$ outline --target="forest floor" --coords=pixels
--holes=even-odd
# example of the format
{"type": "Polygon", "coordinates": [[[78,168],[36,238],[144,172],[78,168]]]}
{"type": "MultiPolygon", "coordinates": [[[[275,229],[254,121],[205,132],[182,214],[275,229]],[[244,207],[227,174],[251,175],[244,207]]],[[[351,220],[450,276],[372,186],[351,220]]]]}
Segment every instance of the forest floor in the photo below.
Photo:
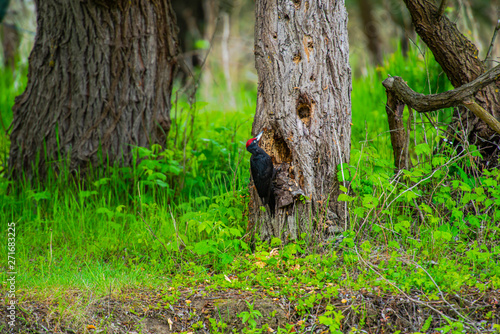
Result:
{"type": "Polygon", "coordinates": [[[18,300],[15,327],[11,328],[5,322],[8,310],[2,307],[0,311],[0,328],[2,333],[35,333],[265,333],[358,333],[419,333],[434,329],[431,333],[498,332],[500,321],[500,290],[469,288],[463,286],[459,292],[431,295],[415,290],[407,292],[391,292],[381,286],[353,289],[336,287],[333,294],[329,295],[333,284],[315,285],[309,274],[311,267],[291,269],[289,276],[283,272],[276,280],[270,279],[268,267],[254,270],[255,277],[261,277],[261,283],[248,278],[248,271],[232,275],[210,274],[202,278],[193,279],[194,273],[187,273],[162,286],[142,286],[114,288],[110,285],[109,292],[98,295],[93,290],[73,289],[64,288],[40,291],[36,288],[17,292],[18,300]],[[298,274],[308,278],[301,283],[295,278],[298,274]],[[447,318],[448,326],[435,329],[447,318]]]}

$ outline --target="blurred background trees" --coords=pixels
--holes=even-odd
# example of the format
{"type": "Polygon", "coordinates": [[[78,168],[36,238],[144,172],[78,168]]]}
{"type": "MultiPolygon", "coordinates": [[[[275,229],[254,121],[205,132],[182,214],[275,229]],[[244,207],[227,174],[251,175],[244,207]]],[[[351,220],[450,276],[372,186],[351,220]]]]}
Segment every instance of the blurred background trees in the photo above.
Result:
{"type": "MultiPolygon", "coordinates": [[[[254,2],[246,0],[171,0],[177,19],[177,24],[180,28],[179,41],[182,50],[177,58],[180,69],[176,92],[176,98],[187,92],[190,102],[196,97],[204,101],[223,101],[226,108],[237,108],[235,97],[239,91],[256,91],[257,77],[255,67],[253,34],[255,21],[254,2]],[[213,87],[219,87],[218,93],[214,93],[213,87]]],[[[412,25],[410,14],[403,1],[391,0],[346,0],[349,17],[348,25],[350,49],[350,61],[354,78],[366,76],[370,67],[374,65],[385,75],[384,62],[394,52],[406,55],[411,45],[419,50],[419,57],[429,67],[427,47],[420,41],[412,25]]],[[[16,72],[26,72],[27,56],[32,47],[35,30],[35,6],[33,0],[0,0],[0,12],[4,16],[0,26],[1,50],[0,55],[2,63],[16,72]]],[[[478,47],[478,59],[484,59],[499,15],[499,0],[489,1],[449,0],[445,9],[445,14],[450,21],[456,24],[459,30],[478,47]]],[[[486,66],[493,64],[500,55],[500,43],[496,43],[486,66]]],[[[444,88],[442,81],[446,75],[436,66],[438,90],[444,88]]],[[[5,130],[11,122],[8,118],[1,121],[5,130]]],[[[432,87],[429,76],[421,81],[429,81],[428,88],[432,87]]],[[[442,1],[434,1],[438,7],[442,1]]],[[[402,73],[386,73],[392,75],[399,75],[402,73]]],[[[353,99],[360,98],[353,94],[353,99]]],[[[255,95],[249,98],[255,100],[255,95]]]]}
{"type": "MultiPolygon", "coordinates": [[[[179,28],[179,43],[182,49],[183,64],[179,76],[196,76],[200,68],[204,69],[203,82],[212,85],[228,86],[232,91],[239,84],[248,84],[255,85],[257,80],[253,57],[254,11],[254,1],[244,0],[172,0],[172,6],[176,14],[179,28]]],[[[349,33],[351,67],[355,76],[366,75],[366,67],[370,65],[380,65],[384,57],[399,49],[405,55],[410,44],[416,43],[418,39],[411,24],[411,18],[403,1],[395,0],[346,0],[349,17],[348,27],[349,33]]],[[[454,0],[447,3],[446,14],[451,21],[457,24],[458,29],[478,47],[481,60],[485,56],[490,42],[494,27],[499,17],[500,0],[454,0]]],[[[0,14],[4,10],[5,16],[0,28],[0,36],[3,45],[10,45],[24,56],[20,57],[25,64],[35,33],[35,10],[33,0],[9,0],[0,0],[0,14]],[[10,30],[15,30],[19,40],[13,43],[10,30]]],[[[2,62],[8,62],[11,58],[12,48],[2,46],[2,62]]],[[[500,54],[500,43],[496,43],[491,58],[496,60],[500,54]]],[[[424,53],[425,46],[419,45],[424,53]]]]}
{"type": "Polygon", "coordinates": [[[15,99],[10,136],[11,141],[8,165],[9,172],[13,179],[45,180],[49,170],[58,172],[69,168],[69,172],[87,174],[89,167],[105,169],[109,166],[121,165],[126,166],[132,165],[133,157],[132,150],[134,146],[144,147],[156,144],[164,145],[170,129],[171,94],[176,70],[178,49],[175,16],[169,2],[164,0],[155,4],[138,0],[130,1],[103,2],[97,0],[73,4],[47,0],[35,1],[37,8],[37,29],[34,45],[29,58],[28,83],[25,91],[15,99]]]}

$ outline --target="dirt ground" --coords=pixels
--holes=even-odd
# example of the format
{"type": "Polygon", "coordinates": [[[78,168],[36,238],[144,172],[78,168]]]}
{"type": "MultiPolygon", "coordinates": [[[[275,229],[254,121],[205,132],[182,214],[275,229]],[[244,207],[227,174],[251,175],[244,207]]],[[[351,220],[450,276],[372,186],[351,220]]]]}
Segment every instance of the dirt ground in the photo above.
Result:
{"type": "MultiPolygon", "coordinates": [[[[284,297],[274,298],[260,291],[247,291],[224,289],[217,291],[200,287],[174,291],[168,290],[129,289],[98,298],[90,296],[83,298],[76,292],[63,303],[39,298],[32,294],[26,294],[17,305],[15,327],[9,327],[6,307],[0,308],[0,333],[183,333],[216,333],[216,323],[224,323],[228,326],[217,331],[227,333],[240,333],[245,326],[238,315],[248,310],[247,301],[263,315],[257,319],[257,327],[267,324],[270,332],[288,325],[293,333],[329,333],[328,327],[319,323],[318,317],[324,314],[326,305],[333,305],[336,311],[343,311],[342,332],[348,332],[355,328],[366,333],[392,333],[399,330],[403,333],[422,331],[423,326],[427,333],[436,333],[435,329],[447,325],[442,316],[457,320],[461,319],[467,333],[480,332],[495,332],[495,325],[500,325],[500,291],[491,291],[487,293],[476,291],[462,291],[461,295],[449,295],[434,301],[426,301],[421,295],[391,295],[360,291],[343,291],[335,298],[315,304],[304,312],[300,312],[297,304],[284,297]],[[168,297],[174,293],[178,298],[171,304],[168,297]]],[[[316,294],[321,291],[309,291],[316,294]]]]}

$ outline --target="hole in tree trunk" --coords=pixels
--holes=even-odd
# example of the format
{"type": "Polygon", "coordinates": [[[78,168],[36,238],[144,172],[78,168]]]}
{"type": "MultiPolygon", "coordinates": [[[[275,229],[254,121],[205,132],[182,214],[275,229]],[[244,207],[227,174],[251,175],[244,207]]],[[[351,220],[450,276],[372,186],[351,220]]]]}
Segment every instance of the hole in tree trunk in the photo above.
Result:
{"type": "Polygon", "coordinates": [[[309,97],[307,94],[301,93],[297,101],[297,114],[303,123],[308,127],[310,126],[311,122],[311,118],[313,113],[314,103],[309,97]]]}
{"type": "Polygon", "coordinates": [[[290,149],[284,139],[280,136],[276,134],[275,134],[273,138],[274,142],[274,146],[275,152],[273,152],[275,163],[292,162],[292,154],[290,149]]]}

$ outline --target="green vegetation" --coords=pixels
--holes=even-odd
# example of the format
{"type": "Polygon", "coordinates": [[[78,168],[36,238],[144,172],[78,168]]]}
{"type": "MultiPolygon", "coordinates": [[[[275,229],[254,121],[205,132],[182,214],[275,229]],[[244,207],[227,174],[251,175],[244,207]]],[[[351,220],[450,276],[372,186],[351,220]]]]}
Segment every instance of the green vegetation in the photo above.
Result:
{"type": "MultiPolygon", "coordinates": [[[[222,312],[214,317],[205,317],[193,299],[237,292],[250,301],[234,321],[241,326],[239,332],[260,333],[272,330],[282,333],[304,332],[314,327],[341,333],[345,328],[384,327],[389,333],[404,328],[397,308],[411,303],[423,322],[413,332],[440,328],[444,334],[475,330],[473,326],[498,330],[498,312],[484,295],[498,296],[500,286],[500,172],[495,170],[476,175],[469,173],[478,154],[472,145],[460,154],[441,142],[449,111],[431,115],[434,124],[417,114],[405,114],[405,119],[411,119],[411,153],[413,168],[395,176],[385,109],[385,94],[381,82],[388,74],[402,76],[415,91],[430,93],[451,88],[430,55],[423,56],[415,48],[406,59],[398,52],[388,58],[382,68],[370,69],[366,77],[354,79],[352,95],[353,115],[351,162],[339,171],[344,193],[339,199],[347,203],[351,215],[348,229],[331,242],[319,245],[309,235],[302,235],[300,240],[284,245],[277,239],[265,244],[257,239],[254,253],[247,242],[248,158],[244,143],[249,138],[255,107],[255,87],[241,89],[237,95],[238,111],[221,109],[223,99],[196,103],[192,106],[178,101],[173,112],[173,125],[166,147],[136,148],[136,165],[131,168],[108,167],[106,171],[96,168],[88,181],[81,183],[66,171],[49,175],[47,184],[14,183],[0,178],[0,196],[1,244],[7,245],[7,222],[16,223],[16,284],[20,323],[32,321],[29,305],[35,301],[45,305],[47,318],[54,323],[71,327],[80,332],[97,328],[112,333],[113,317],[89,318],[87,310],[99,310],[96,304],[119,300],[126,311],[141,320],[176,309],[186,312],[175,321],[168,317],[168,323],[174,331],[191,332],[204,328],[213,333],[231,332],[222,312]],[[257,299],[273,300],[289,307],[286,322],[270,323],[278,315],[257,310],[257,299]],[[384,300],[392,312],[379,305],[377,314],[376,300],[384,300]]],[[[25,84],[23,75],[14,76],[4,68],[0,74],[0,112],[5,127],[12,121],[11,106],[25,84]]],[[[5,166],[9,147],[8,134],[0,135],[0,165],[5,166]]],[[[0,253],[0,281],[5,283],[7,276],[6,251],[0,253]]],[[[225,96],[214,89],[213,96],[225,96]]]]}

